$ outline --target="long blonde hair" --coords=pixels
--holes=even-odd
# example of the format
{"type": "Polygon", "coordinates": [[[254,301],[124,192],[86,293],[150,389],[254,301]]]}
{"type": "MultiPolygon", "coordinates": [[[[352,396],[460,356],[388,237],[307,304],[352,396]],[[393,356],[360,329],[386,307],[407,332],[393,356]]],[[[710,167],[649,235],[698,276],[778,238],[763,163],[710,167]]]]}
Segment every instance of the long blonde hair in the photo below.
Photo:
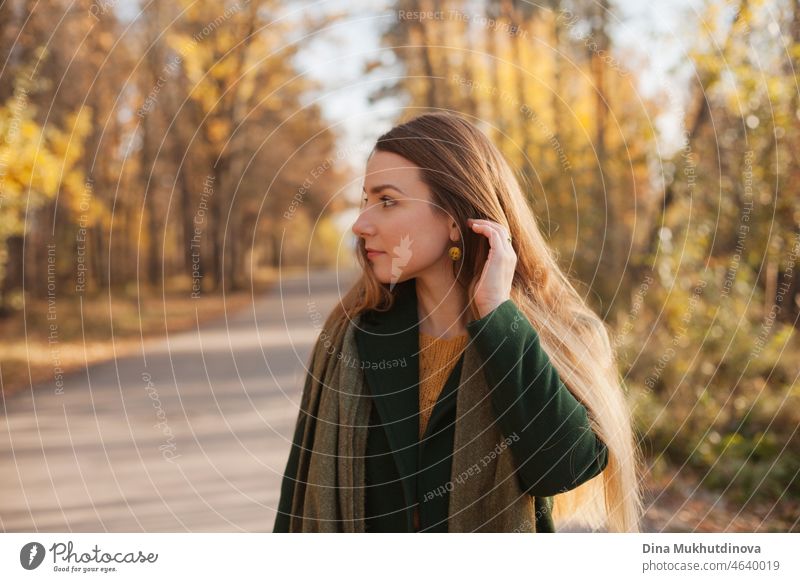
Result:
{"type": "MultiPolygon", "coordinates": [[[[642,461],[635,439],[630,412],[623,393],[615,357],[606,324],[587,305],[560,268],[541,234],[534,216],[506,159],[488,138],[467,120],[458,115],[445,112],[435,112],[422,115],[395,127],[378,139],[373,151],[392,152],[419,166],[423,180],[431,190],[434,207],[457,221],[462,232],[468,232],[466,218],[482,218],[498,222],[508,229],[518,258],[511,297],[536,330],[543,348],[571,393],[588,409],[591,426],[608,447],[608,464],[601,475],[572,490],[554,496],[553,517],[556,522],[564,518],[593,529],[607,528],[610,532],[637,532],[642,509],[639,475],[642,461]]],[[[359,240],[356,254],[363,273],[328,317],[324,328],[335,341],[340,341],[349,321],[365,310],[388,311],[393,303],[393,291],[376,279],[367,261],[363,238],[359,240]]],[[[454,264],[456,281],[466,289],[479,277],[490,247],[484,237],[462,237],[463,259],[454,264]]],[[[470,296],[470,309],[476,313],[470,296]]]]}

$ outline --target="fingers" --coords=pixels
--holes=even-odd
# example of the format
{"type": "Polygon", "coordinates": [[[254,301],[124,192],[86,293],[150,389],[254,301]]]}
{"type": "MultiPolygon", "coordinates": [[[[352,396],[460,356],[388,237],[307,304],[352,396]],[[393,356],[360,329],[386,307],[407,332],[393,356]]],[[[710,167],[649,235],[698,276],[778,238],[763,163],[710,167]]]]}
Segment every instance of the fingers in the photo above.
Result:
{"type": "Polygon", "coordinates": [[[513,250],[509,241],[510,237],[505,227],[496,222],[480,219],[469,219],[468,222],[473,231],[483,234],[489,238],[491,246],[500,245],[504,246],[507,244],[513,250]]]}
{"type": "Polygon", "coordinates": [[[498,233],[502,239],[506,239],[510,237],[505,227],[500,224],[496,222],[482,219],[469,219],[469,223],[474,226],[474,224],[487,226],[498,233]]]}
{"type": "Polygon", "coordinates": [[[502,244],[500,237],[497,231],[488,225],[484,224],[472,224],[472,230],[487,237],[490,244],[490,248],[499,248],[502,244]]]}

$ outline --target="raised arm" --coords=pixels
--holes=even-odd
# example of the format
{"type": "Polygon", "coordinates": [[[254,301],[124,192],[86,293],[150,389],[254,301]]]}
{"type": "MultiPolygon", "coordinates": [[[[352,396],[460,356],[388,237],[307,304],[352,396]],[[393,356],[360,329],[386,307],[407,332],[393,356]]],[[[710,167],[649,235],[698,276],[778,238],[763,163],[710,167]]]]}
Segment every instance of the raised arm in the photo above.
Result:
{"type": "Polygon", "coordinates": [[[482,318],[469,323],[466,328],[484,363],[483,371],[491,392],[492,406],[502,433],[512,441],[509,446],[518,469],[518,475],[523,488],[530,494],[538,497],[555,495],[575,488],[599,474],[607,466],[607,447],[590,428],[587,409],[576,399],[561,380],[558,373],[540,344],[538,332],[510,298],[482,318]]]}

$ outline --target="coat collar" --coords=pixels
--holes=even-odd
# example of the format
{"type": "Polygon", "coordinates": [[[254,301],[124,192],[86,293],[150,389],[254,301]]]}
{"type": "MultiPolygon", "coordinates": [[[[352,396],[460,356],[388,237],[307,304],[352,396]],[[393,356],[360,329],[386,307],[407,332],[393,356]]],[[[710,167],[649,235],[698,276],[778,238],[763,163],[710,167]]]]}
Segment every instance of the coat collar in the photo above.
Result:
{"type": "MultiPolygon", "coordinates": [[[[408,499],[416,500],[416,477],[419,467],[419,321],[415,278],[396,285],[394,303],[388,311],[368,311],[362,315],[356,334],[359,356],[368,388],[383,424],[408,499]]],[[[428,422],[428,431],[455,405],[462,365],[456,364],[447,382],[428,422]]]]}
{"type": "MultiPolygon", "coordinates": [[[[417,472],[418,459],[419,401],[419,321],[417,309],[416,280],[412,279],[396,285],[394,303],[388,311],[381,312],[373,310],[363,313],[356,336],[359,354],[368,387],[385,429],[388,441],[393,451],[401,478],[412,476],[417,472]]],[[[413,483],[408,483],[410,499],[414,498],[413,483]]]]}

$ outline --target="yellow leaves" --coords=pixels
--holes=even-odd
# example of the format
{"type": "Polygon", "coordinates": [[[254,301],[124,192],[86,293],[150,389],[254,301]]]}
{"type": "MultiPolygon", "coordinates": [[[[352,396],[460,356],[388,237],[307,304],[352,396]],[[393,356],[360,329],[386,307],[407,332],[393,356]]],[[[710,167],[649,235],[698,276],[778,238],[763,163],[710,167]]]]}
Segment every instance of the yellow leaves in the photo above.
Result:
{"type": "MultiPolygon", "coordinates": [[[[236,71],[237,63],[229,56],[225,58],[219,59],[211,66],[210,71],[211,77],[217,80],[225,80],[234,75],[236,71]]],[[[229,79],[234,81],[237,79],[229,79]]]]}
{"type": "MultiPolygon", "coordinates": [[[[37,124],[29,118],[18,118],[2,125],[11,129],[0,144],[0,159],[5,160],[4,192],[7,196],[10,192],[17,196],[24,196],[26,191],[31,190],[32,199],[29,201],[35,205],[38,200],[37,195],[52,196],[58,186],[51,177],[57,160],[48,149],[41,130],[37,124]]],[[[9,110],[5,109],[0,115],[7,118],[9,110]]]]}
{"type": "Polygon", "coordinates": [[[795,43],[790,45],[788,51],[794,61],[800,60],[800,43],[795,43]]]}
{"type": "Polygon", "coordinates": [[[26,213],[40,206],[57,194],[60,188],[82,182],[82,171],[76,168],[83,156],[83,141],[90,130],[91,112],[87,107],[67,117],[65,129],[41,128],[33,118],[33,108],[11,101],[0,108],[0,128],[2,135],[0,142],[0,158],[2,165],[3,220],[0,224],[0,239],[24,232],[26,213]],[[70,178],[64,182],[65,175],[70,178]]]}
{"type": "Polygon", "coordinates": [[[227,139],[231,132],[230,121],[225,119],[218,118],[208,119],[207,126],[207,133],[210,140],[214,143],[222,143],[227,139]]]}
{"type": "Polygon", "coordinates": [[[92,225],[103,224],[104,230],[108,230],[112,222],[113,218],[109,208],[93,197],[89,205],[88,210],[81,208],[81,215],[85,216],[85,220],[88,225],[92,225]]]}
{"type": "Polygon", "coordinates": [[[87,107],[83,107],[77,112],[72,113],[67,116],[67,122],[66,127],[62,130],[52,129],[49,135],[50,141],[53,147],[53,152],[64,160],[64,165],[69,167],[82,157],[83,151],[83,145],[85,138],[89,133],[92,119],[91,109],[87,107]]]}
{"type": "Polygon", "coordinates": [[[58,157],[52,155],[48,152],[42,152],[37,157],[31,184],[32,190],[35,185],[39,193],[49,198],[53,197],[56,193],[61,180],[58,157]],[[46,160],[39,159],[46,156],[46,160]]]}
{"type": "Polygon", "coordinates": [[[188,51],[184,48],[191,39],[188,35],[170,31],[168,31],[165,36],[166,45],[176,53],[183,57],[188,51]]]}
{"type": "Polygon", "coordinates": [[[62,188],[63,192],[73,194],[83,193],[85,187],[85,183],[83,171],[76,169],[65,173],[62,180],[62,188]]]}
{"type": "Polygon", "coordinates": [[[177,62],[181,64],[187,76],[193,83],[197,83],[204,76],[206,68],[202,64],[207,61],[207,56],[203,54],[203,47],[187,34],[173,33],[169,33],[166,37],[168,46],[176,53],[177,62]]]}
{"type": "Polygon", "coordinates": [[[218,105],[220,95],[218,90],[213,84],[206,82],[195,86],[189,96],[200,105],[204,113],[212,112],[218,105]]]}
{"type": "Polygon", "coordinates": [[[38,127],[35,123],[27,122],[22,124],[20,128],[19,134],[19,138],[23,141],[31,142],[38,139],[40,133],[38,127]]]}

